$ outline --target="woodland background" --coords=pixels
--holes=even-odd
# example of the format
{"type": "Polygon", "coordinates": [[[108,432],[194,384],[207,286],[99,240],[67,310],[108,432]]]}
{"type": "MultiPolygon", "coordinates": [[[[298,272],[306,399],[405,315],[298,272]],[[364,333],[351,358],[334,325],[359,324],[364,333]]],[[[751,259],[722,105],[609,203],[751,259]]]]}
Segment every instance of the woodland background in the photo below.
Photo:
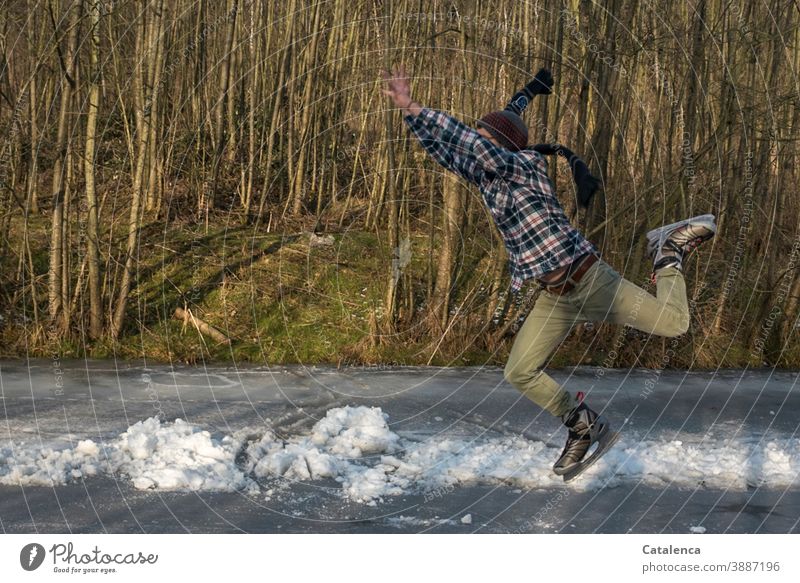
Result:
{"type": "Polygon", "coordinates": [[[399,113],[380,92],[380,69],[403,63],[411,73],[414,99],[470,122],[500,107],[542,66],[550,66],[556,81],[552,96],[537,99],[526,113],[532,142],[559,141],[579,152],[604,185],[587,211],[576,209],[568,167],[553,159],[549,168],[568,216],[601,250],[605,259],[627,278],[653,291],[644,233],[657,225],[709,211],[718,217],[719,233],[686,267],[693,326],[681,339],[658,339],[608,325],[580,326],[556,353],[553,364],[589,363],[607,366],[706,367],[800,365],[800,220],[797,140],[800,136],[800,6],[796,0],[590,1],[465,1],[287,0],[283,2],[244,0],[3,0],[0,15],[0,356],[96,357],[358,364],[502,364],[517,326],[538,292],[529,285],[519,302],[507,302],[506,253],[476,189],[441,171],[409,136],[399,113]]]}

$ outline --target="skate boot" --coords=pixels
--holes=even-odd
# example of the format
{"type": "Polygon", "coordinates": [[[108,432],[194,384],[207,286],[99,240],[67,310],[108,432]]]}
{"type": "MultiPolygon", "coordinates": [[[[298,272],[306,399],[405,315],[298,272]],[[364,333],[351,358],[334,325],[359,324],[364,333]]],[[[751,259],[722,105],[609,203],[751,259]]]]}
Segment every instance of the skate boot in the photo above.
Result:
{"type": "Polygon", "coordinates": [[[683,267],[683,261],[689,253],[703,242],[713,237],[716,231],[715,218],[713,214],[705,214],[671,224],[652,230],[647,233],[648,244],[647,249],[648,255],[654,258],[653,279],[656,271],[665,267],[675,267],[682,271],[683,267]]]}
{"type": "Polygon", "coordinates": [[[596,413],[583,402],[583,393],[579,391],[578,396],[579,405],[561,417],[562,421],[569,431],[566,444],[560,456],[553,466],[554,473],[563,476],[565,482],[571,481],[596,461],[609,448],[618,440],[619,433],[611,430],[611,425],[605,417],[596,413]],[[587,453],[595,443],[597,447],[587,458],[587,453]]]}

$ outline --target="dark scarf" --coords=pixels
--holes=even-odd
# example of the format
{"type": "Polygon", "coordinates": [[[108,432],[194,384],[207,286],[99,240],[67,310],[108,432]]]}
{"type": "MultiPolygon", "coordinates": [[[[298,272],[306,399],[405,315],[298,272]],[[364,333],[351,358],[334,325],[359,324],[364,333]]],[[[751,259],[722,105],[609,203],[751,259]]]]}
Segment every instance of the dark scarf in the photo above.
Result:
{"type": "MultiPolygon", "coordinates": [[[[565,158],[569,163],[577,190],[577,196],[578,204],[583,208],[588,208],[590,201],[600,185],[599,180],[592,175],[584,161],[568,148],[560,144],[545,144],[528,145],[527,149],[535,151],[543,155],[551,155],[556,154],[565,158]]],[[[536,77],[514,95],[504,109],[521,116],[535,95],[548,95],[552,90],[552,77],[547,69],[542,69],[537,73],[536,77]]]]}
{"type": "Polygon", "coordinates": [[[599,180],[591,174],[588,167],[584,161],[568,148],[560,144],[538,144],[528,147],[527,149],[533,150],[543,155],[551,155],[556,154],[565,158],[569,163],[577,190],[577,198],[579,205],[583,208],[588,208],[590,202],[594,194],[600,186],[599,180]]]}

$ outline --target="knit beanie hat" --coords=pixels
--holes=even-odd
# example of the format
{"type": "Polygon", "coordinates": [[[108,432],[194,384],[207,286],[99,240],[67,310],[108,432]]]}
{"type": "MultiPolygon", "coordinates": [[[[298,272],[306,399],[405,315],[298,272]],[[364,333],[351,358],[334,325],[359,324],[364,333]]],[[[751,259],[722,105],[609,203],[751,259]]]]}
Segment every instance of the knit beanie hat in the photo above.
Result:
{"type": "Polygon", "coordinates": [[[505,147],[513,151],[517,151],[526,147],[528,143],[528,128],[520,116],[508,110],[491,112],[483,116],[477,123],[478,127],[484,128],[505,147]]]}

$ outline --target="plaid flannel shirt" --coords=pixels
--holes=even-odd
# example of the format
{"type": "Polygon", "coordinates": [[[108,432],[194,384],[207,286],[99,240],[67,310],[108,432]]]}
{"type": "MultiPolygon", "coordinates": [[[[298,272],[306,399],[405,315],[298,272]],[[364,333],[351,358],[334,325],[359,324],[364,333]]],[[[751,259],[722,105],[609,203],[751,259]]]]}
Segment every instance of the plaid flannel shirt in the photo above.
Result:
{"type": "Polygon", "coordinates": [[[596,247],[571,225],[555,195],[547,173],[547,163],[543,156],[532,150],[514,152],[494,145],[475,130],[443,112],[424,108],[418,116],[406,115],[404,121],[428,153],[441,165],[477,185],[501,235],[508,253],[512,293],[518,292],[526,279],[539,277],[569,264],[585,253],[597,253],[596,247]]]}

